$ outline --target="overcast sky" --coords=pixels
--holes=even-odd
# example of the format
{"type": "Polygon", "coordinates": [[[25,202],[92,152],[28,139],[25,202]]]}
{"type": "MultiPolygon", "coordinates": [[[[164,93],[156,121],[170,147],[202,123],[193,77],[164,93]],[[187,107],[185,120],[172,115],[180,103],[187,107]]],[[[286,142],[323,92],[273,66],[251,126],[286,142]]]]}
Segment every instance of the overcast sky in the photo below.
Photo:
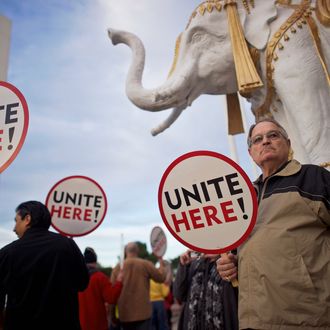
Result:
{"type": "MultiPolygon", "coordinates": [[[[137,240],[147,243],[150,252],[149,235],[155,225],[161,226],[167,235],[168,247],[165,258],[173,258],[185,251],[186,247],[175,241],[164,225],[159,213],[157,195],[160,179],[171,162],[181,155],[194,150],[212,150],[230,156],[223,96],[201,96],[186,110],[172,127],[156,137],[151,137],[150,130],[168,117],[169,111],[152,113],[140,110],[130,103],[125,94],[125,80],[131,57],[131,50],[125,45],[113,46],[107,34],[108,27],[130,31],[138,35],[144,43],[147,55],[143,83],[148,88],[157,86],[165,80],[172,63],[176,37],[185,27],[192,11],[200,2],[195,0],[184,1],[172,0],[119,0],[0,0],[0,13],[12,21],[12,27],[8,81],[19,89],[27,100],[30,116],[30,122],[26,139],[22,149],[14,161],[0,176],[0,247],[17,238],[12,231],[14,223],[14,209],[20,202],[33,199],[44,202],[49,191],[55,183],[67,176],[80,175],[88,176],[99,183],[105,191],[108,201],[108,212],[101,226],[87,236],[74,238],[82,251],[87,246],[94,247],[103,266],[114,266],[120,253],[120,235],[124,235],[124,242],[137,240]]],[[[253,180],[255,174],[246,150],[245,138],[243,134],[236,138],[240,165],[253,180]]],[[[248,125],[253,119],[246,106],[248,125]]]]}

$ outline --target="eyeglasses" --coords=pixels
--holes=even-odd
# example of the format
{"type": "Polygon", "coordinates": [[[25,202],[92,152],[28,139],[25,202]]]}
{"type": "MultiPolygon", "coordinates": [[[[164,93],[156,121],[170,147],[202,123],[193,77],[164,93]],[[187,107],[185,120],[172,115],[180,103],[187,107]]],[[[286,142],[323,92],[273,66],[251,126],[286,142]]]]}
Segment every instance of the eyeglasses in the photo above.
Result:
{"type": "Polygon", "coordinates": [[[281,136],[283,136],[286,140],[287,138],[281,131],[273,130],[263,134],[257,135],[249,139],[249,147],[251,147],[253,145],[257,145],[261,144],[265,136],[268,140],[272,140],[272,141],[280,139],[281,136]]]}

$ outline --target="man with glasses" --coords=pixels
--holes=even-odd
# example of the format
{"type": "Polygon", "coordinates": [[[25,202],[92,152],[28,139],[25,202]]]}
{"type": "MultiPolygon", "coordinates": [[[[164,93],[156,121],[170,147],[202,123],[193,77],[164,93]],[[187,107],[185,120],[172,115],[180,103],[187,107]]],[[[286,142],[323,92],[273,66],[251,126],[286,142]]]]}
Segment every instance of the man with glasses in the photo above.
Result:
{"type": "Polygon", "coordinates": [[[16,208],[15,225],[14,230],[19,238],[1,249],[0,254],[0,313],[5,313],[4,320],[4,330],[11,330],[29,329],[38,330],[54,330],[65,329],[80,330],[78,303],[78,291],[82,291],[87,287],[89,280],[88,271],[82,254],[73,240],[48,230],[51,223],[51,217],[46,205],[36,201],[30,201],[21,204],[16,208]]]}
{"type": "Polygon", "coordinates": [[[249,154],[263,172],[255,183],[259,203],[257,223],[249,238],[239,249],[238,258],[231,254],[217,262],[218,272],[222,278],[230,280],[239,277],[239,325],[241,329],[330,329],[330,172],[316,165],[302,165],[295,160],[289,160],[290,142],[288,135],[282,126],[274,120],[266,119],[256,123],[250,128],[248,139],[249,154]]]}

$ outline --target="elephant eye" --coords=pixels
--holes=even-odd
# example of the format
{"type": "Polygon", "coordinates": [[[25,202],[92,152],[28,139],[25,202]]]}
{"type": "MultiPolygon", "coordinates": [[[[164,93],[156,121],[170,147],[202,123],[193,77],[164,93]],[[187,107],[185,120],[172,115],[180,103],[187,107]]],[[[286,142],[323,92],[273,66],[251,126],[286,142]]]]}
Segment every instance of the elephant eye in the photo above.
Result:
{"type": "Polygon", "coordinates": [[[191,42],[194,43],[201,41],[203,37],[203,34],[199,32],[197,32],[193,34],[191,38],[191,42]]]}

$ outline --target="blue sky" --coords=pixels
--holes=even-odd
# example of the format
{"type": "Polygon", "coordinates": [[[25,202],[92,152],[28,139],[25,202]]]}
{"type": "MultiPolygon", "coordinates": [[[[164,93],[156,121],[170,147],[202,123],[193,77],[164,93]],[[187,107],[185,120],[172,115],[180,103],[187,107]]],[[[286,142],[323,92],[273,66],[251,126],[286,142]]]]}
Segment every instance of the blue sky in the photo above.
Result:
{"type": "MultiPolygon", "coordinates": [[[[165,80],[172,63],[176,37],[184,29],[192,11],[200,1],[154,0],[46,0],[0,0],[0,13],[12,21],[11,43],[8,81],[19,89],[25,97],[29,106],[30,122],[26,139],[21,151],[15,160],[0,176],[0,247],[17,238],[12,231],[15,207],[22,201],[33,200],[45,201],[47,194],[54,184],[66,176],[81,175],[90,177],[101,185],[108,197],[108,212],[101,226],[89,235],[74,239],[82,250],[87,246],[94,247],[103,266],[114,266],[120,253],[120,238],[123,233],[125,242],[137,240],[147,243],[150,251],[149,235],[155,225],[161,226],[167,235],[168,247],[165,258],[174,258],[187,249],[172,238],[162,222],[158,208],[157,195],[160,179],[171,162],[182,154],[196,150],[212,150],[230,157],[223,96],[201,96],[186,110],[172,127],[156,137],[151,136],[150,131],[167,117],[170,112],[149,113],[136,108],[127,98],[125,92],[125,80],[131,57],[131,51],[124,45],[113,46],[107,34],[108,27],[130,31],[138,35],[144,43],[147,55],[143,82],[146,87],[150,88],[160,84],[165,80]]],[[[240,165],[253,180],[255,174],[246,150],[245,138],[242,133],[236,140],[240,165]]],[[[246,104],[247,122],[251,123],[253,119],[246,104]]]]}

